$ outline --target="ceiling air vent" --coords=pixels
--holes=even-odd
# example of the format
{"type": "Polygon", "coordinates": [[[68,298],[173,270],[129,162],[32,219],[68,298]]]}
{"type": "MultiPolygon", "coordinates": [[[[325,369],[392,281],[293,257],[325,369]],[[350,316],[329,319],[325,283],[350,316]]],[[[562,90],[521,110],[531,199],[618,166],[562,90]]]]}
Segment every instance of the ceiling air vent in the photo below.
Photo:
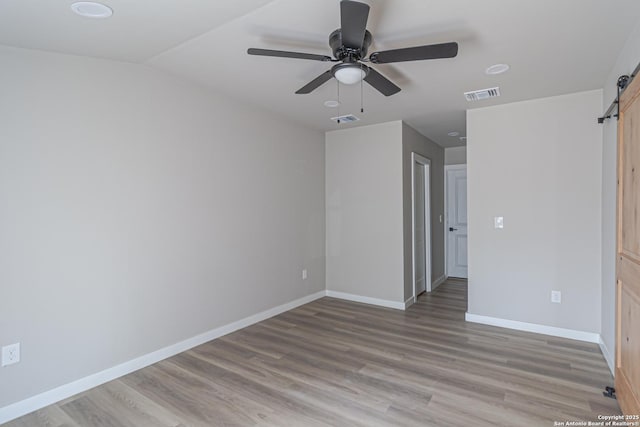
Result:
{"type": "Polygon", "coordinates": [[[496,97],[500,97],[500,91],[498,86],[493,88],[484,89],[475,91],[465,92],[464,94],[467,101],[477,101],[496,97]]]}
{"type": "Polygon", "coordinates": [[[354,115],[350,114],[346,115],[344,115],[336,117],[332,117],[331,120],[337,123],[345,123],[354,122],[360,120],[359,118],[354,115]]]}

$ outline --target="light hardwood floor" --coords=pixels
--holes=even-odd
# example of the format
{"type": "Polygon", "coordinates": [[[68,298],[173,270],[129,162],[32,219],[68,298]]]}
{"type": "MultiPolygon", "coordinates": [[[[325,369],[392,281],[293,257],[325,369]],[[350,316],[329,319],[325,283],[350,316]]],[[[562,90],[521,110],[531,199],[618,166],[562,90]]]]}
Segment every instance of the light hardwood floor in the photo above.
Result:
{"type": "Polygon", "coordinates": [[[597,420],[598,415],[620,414],[616,401],[603,397],[601,390],[613,381],[597,345],[464,322],[466,307],[466,281],[449,280],[431,295],[424,295],[405,312],[328,298],[324,298],[208,343],[9,423],[7,427],[66,426],[240,426],[261,425],[284,426],[553,426],[554,421],[597,420]]]}

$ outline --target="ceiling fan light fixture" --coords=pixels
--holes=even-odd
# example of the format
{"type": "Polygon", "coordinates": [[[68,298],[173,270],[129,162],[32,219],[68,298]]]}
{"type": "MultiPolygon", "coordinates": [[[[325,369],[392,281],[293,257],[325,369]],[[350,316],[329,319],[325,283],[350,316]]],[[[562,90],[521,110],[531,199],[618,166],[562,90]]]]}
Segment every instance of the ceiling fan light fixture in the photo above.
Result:
{"type": "Polygon", "coordinates": [[[359,83],[361,81],[367,76],[367,69],[360,65],[356,63],[344,63],[338,65],[334,67],[333,72],[334,77],[341,83],[348,85],[359,83]]]}

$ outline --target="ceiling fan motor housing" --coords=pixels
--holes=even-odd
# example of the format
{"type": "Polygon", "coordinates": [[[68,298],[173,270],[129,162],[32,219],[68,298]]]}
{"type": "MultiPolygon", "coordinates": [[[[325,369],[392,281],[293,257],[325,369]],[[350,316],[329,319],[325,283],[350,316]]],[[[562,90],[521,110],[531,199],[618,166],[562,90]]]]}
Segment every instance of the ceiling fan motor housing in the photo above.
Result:
{"type": "Polygon", "coordinates": [[[337,29],[330,34],[329,39],[329,44],[333,52],[334,57],[339,60],[350,59],[357,61],[367,56],[368,49],[372,42],[372,34],[366,29],[363,43],[361,48],[352,48],[344,46],[342,39],[342,33],[341,29],[337,29]]]}

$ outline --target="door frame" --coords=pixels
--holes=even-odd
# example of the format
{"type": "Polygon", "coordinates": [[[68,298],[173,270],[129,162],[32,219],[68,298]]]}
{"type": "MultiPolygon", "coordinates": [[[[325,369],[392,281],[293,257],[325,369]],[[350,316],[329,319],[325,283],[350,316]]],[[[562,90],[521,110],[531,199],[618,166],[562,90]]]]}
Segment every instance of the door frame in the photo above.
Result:
{"type": "Polygon", "coordinates": [[[448,186],[447,184],[448,180],[448,171],[455,170],[467,170],[467,164],[444,165],[444,197],[445,201],[444,206],[444,213],[443,230],[445,238],[444,239],[444,271],[445,277],[449,277],[448,264],[448,235],[447,231],[449,226],[448,223],[448,203],[449,205],[448,186]]]}
{"type": "Polygon", "coordinates": [[[412,277],[413,297],[414,303],[417,299],[416,290],[416,246],[415,231],[416,227],[415,208],[415,170],[416,164],[424,165],[425,169],[424,180],[425,180],[424,187],[425,234],[425,248],[424,252],[425,256],[425,288],[427,293],[431,292],[432,284],[432,261],[431,259],[432,253],[431,212],[431,190],[430,186],[431,180],[431,160],[412,151],[411,156],[411,208],[412,226],[411,230],[412,246],[412,277]]]}

